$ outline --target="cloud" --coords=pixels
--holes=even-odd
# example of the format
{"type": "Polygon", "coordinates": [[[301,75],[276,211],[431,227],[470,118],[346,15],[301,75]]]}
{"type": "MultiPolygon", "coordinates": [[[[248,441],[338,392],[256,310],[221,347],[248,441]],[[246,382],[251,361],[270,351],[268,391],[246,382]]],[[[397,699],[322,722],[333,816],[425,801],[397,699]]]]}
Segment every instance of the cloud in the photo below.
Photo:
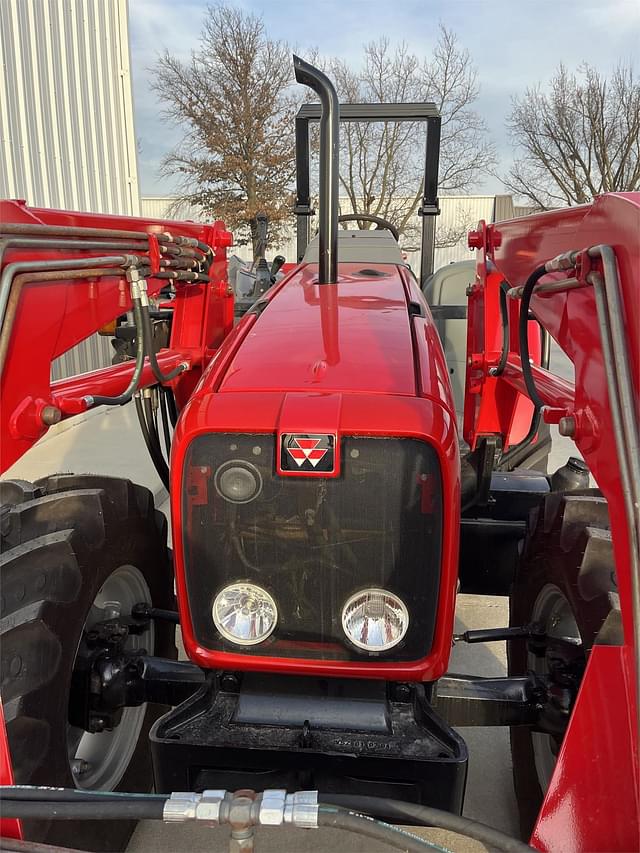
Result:
{"type": "MultiPolygon", "coordinates": [[[[336,55],[355,66],[361,61],[363,43],[386,36],[393,42],[405,41],[418,56],[428,57],[436,40],[439,20],[458,34],[461,44],[469,49],[479,70],[481,96],[477,105],[487,121],[505,167],[512,157],[504,124],[512,95],[522,93],[527,86],[548,80],[561,60],[571,69],[588,60],[606,73],[620,61],[634,58],[640,39],[640,0],[472,0],[402,0],[389,7],[388,0],[318,0],[314,3],[301,3],[296,0],[242,0],[233,4],[263,17],[268,33],[302,51],[316,46],[322,55],[336,55]]],[[[161,158],[180,140],[180,130],[160,118],[161,107],[150,87],[153,72],[149,70],[164,49],[185,60],[197,48],[201,27],[208,5],[207,0],[129,0],[131,47],[137,134],[140,142],[140,181],[143,194],[171,192],[172,182],[159,181],[156,174],[161,158]]],[[[497,185],[491,178],[484,187],[497,185]]]]}

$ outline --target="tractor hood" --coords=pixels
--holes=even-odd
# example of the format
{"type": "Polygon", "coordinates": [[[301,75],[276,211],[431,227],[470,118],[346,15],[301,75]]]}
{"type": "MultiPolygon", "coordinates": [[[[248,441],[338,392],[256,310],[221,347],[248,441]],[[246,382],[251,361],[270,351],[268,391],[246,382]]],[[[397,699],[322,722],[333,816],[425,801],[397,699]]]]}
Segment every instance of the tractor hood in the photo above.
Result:
{"type": "MultiPolygon", "coordinates": [[[[309,264],[298,268],[293,275],[276,288],[230,363],[219,388],[219,392],[258,391],[303,391],[354,392],[371,394],[416,395],[416,372],[412,338],[409,300],[410,276],[403,268],[392,264],[367,265],[355,262],[340,264],[338,283],[319,285],[317,264],[309,264]]],[[[418,310],[427,310],[423,303],[418,310]]]]}

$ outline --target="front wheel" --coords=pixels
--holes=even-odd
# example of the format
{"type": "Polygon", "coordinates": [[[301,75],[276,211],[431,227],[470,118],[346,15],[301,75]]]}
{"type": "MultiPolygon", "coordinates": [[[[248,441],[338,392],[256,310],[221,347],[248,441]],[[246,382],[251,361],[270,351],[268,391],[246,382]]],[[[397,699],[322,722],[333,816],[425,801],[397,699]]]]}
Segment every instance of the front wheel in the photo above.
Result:
{"type": "Polygon", "coordinates": [[[529,838],[554,770],[559,750],[589,654],[594,643],[615,641],[616,624],[618,619],[616,582],[607,505],[597,489],[584,489],[579,491],[549,494],[532,514],[510,598],[510,625],[517,626],[537,623],[550,641],[539,643],[512,640],[507,645],[509,675],[518,677],[531,672],[542,681],[550,681],[555,687],[553,701],[548,703],[543,712],[554,733],[550,734],[525,726],[511,727],[511,744],[514,784],[523,838],[529,838]]]}
{"type": "MultiPolygon", "coordinates": [[[[117,722],[92,718],[89,729],[78,724],[77,687],[79,648],[102,621],[129,617],[134,604],[144,601],[165,609],[174,609],[173,580],[166,544],[166,520],[155,510],[151,493],[123,479],[92,476],[60,475],[38,482],[6,481],[0,484],[2,547],[0,582],[2,587],[1,658],[2,697],[15,780],[19,784],[44,785],[99,790],[151,791],[153,779],[147,732],[164,709],[156,704],[125,708],[117,722]]],[[[132,821],[87,822],[83,821],[23,821],[26,838],[102,851],[124,850],[135,825],[132,821]]],[[[127,636],[125,650],[145,649],[156,656],[176,658],[174,625],[152,623],[141,633],[127,636]]]]}

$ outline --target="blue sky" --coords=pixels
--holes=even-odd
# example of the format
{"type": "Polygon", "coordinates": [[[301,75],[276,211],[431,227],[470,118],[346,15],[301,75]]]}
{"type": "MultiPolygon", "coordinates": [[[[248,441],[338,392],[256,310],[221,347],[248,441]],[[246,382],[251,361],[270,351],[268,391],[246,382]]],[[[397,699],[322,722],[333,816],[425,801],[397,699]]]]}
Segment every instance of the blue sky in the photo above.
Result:
{"type": "MultiPolygon", "coordinates": [[[[447,0],[317,0],[308,4],[301,0],[243,0],[233,5],[263,16],[269,36],[285,40],[301,52],[316,46],[323,55],[336,55],[358,67],[362,44],[385,35],[393,42],[405,41],[418,56],[429,56],[435,42],[439,20],[457,33],[461,44],[469,50],[478,69],[481,94],[475,107],[484,114],[498,151],[501,169],[505,171],[513,155],[504,127],[512,95],[521,94],[528,85],[547,80],[561,61],[571,69],[586,60],[606,73],[620,61],[637,57],[640,44],[640,0],[447,0]]],[[[129,0],[130,34],[141,194],[146,195],[169,195],[175,188],[171,180],[157,175],[161,159],[181,137],[180,129],[162,120],[156,97],[149,87],[154,62],[164,48],[185,60],[196,47],[209,0],[129,0]]],[[[492,193],[501,190],[501,183],[490,177],[475,191],[492,193]]]]}

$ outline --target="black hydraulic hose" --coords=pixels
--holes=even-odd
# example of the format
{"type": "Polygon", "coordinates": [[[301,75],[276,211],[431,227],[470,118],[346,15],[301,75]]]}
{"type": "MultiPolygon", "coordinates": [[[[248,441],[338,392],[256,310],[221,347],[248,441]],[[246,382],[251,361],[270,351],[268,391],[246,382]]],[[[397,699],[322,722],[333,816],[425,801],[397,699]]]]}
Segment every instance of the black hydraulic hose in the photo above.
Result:
{"type": "Polygon", "coordinates": [[[147,340],[147,352],[150,364],[155,377],[159,383],[164,384],[170,381],[187,369],[188,365],[182,363],[167,374],[163,374],[157,360],[153,345],[153,336],[152,325],[148,306],[142,306],[142,321],[145,339],[147,340]]]}
{"type": "MultiPolygon", "coordinates": [[[[523,289],[520,308],[519,329],[519,342],[523,375],[529,394],[534,404],[534,409],[530,427],[525,437],[516,445],[512,447],[500,457],[500,467],[508,466],[515,467],[521,459],[539,431],[541,419],[541,410],[544,403],[537,393],[531,370],[528,342],[529,303],[536,283],[546,272],[545,266],[541,266],[534,271],[527,281],[523,289]]],[[[550,339],[548,333],[544,327],[540,324],[541,336],[541,364],[546,370],[549,366],[550,350],[550,339]]],[[[503,371],[507,361],[508,345],[503,350],[501,360],[495,375],[499,375],[503,371]]],[[[506,288],[503,295],[503,290],[501,285],[501,312],[503,297],[506,305],[506,288]]]]}
{"type": "Polygon", "coordinates": [[[509,317],[507,299],[507,291],[509,286],[507,282],[503,281],[500,285],[499,292],[499,299],[502,333],[502,350],[500,360],[497,366],[491,372],[491,376],[499,376],[503,373],[507,363],[509,351],[510,336],[509,317]]]}
{"type": "Polygon", "coordinates": [[[84,801],[78,802],[62,801],[56,802],[2,799],[2,818],[9,818],[45,820],[128,820],[162,820],[165,800],[145,799],[109,801],[84,801]]]}
{"type": "MultiPolygon", "coordinates": [[[[532,848],[523,842],[485,824],[443,810],[386,798],[341,794],[320,794],[319,824],[338,828],[349,829],[336,815],[348,815],[358,820],[349,821],[354,830],[393,844],[389,836],[392,832],[394,841],[400,840],[404,850],[423,850],[432,843],[399,829],[382,824],[385,834],[384,839],[377,834],[378,829],[367,831],[377,822],[371,818],[397,823],[410,822],[449,831],[479,841],[492,849],[506,853],[531,853],[532,848]],[[421,843],[422,847],[407,847],[408,840],[421,843]]],[[[1,786],[0,793],[2,816],[8,818],[61,819],[110,819],[117,817],[136,819],[163,819],[164,806],[169,794],[155,794],[91,791],[30,786],[1,786]]]]}
{"type": "Polygon", "coordinates": [[[149,389],[145,389],[143,393],[143,406],[150,440],[159,458],[166,464],[160,443],[157,427],[156,415],[154,409],[153,400],[149,389]]]}
{"type": "Polygon", "coordinates": [[[0,786],[0,803],[8,801],[65,802],[72,802],[113,801],[151,799],[164,802],[169,798],[170,794],[158,794],[89,790],[65,788],[55,788],[43,786],[14,785],[10,786],[0,786]]]}
{"type": "Polygon", "coordinates": [[[521,299],[519,321],[519,344],[522,370],[523,376],[528,393],[536,408],[542,408],[544,404],[537,391],[531,369],[528,338],[529,307],[534,288],[537,283],[547,272],[545,266],[541,265],[532,272],[524,286],[521,299]]]}
{"type": "Polygon", "coordinates": [[[164,447],[165,447],[167,463],[170,459],[171,443],[171,436],[169,424],[169,418],[166,395],[163,392],[161,386],[158,386],[157,392],[159,396],[159,404],[163,433],[164,447]]]}
{"type": "Polygon", "coordinates": [[[375,797],[341,794],[321,794],[322,801],[342,808],[346,808],[395,822],[410,821],[449,831],[478,840],[493,849],[507,853],[531,853],[532,848],[523,842],[500,831],[477,821],[439,809],[396,800],[375,797]]]}
{"type": "Polygon", "coordinates": [[[145,345],[144,332],[142,320],[142,311],[140,299],[132,299],[136,336],[136,355],[135,368],[130,381],[125,390],[119,395],[114,397],[102,396],[91,396],[91,406],[106,405],[123,405],[129,402],[137,389],[143,371],[145,358],[145,345]]]}
{"type": "Polygon", "coordinates": [[[452,853],[443,847],[397,827],[381,822],[369,817],[338,808],[333,808],[324,804],[319,806],[318,819],[318,825],[322,827],[329,827],[343,830],[368,837],[407,853],[422,853],[426,850],[434,850],[440,853],[452,853]]]}
{"type": "Polygon", "coordinates": [[[178,415],[175,398],[172,388],[163,387],[161,386],[166,398],[171,425],[175,429],[177,423],[178,415]]]}
{"type": "Polygon", "coordinates": [[[140,395],[136,395],[134,398],[138,419],[143,437],[153,464],[159,477],[165,488],[169,489],[169,472],[168,467],[162,455],[159,451],[159,447],[156,447],[152,440],[140,395]]]}

